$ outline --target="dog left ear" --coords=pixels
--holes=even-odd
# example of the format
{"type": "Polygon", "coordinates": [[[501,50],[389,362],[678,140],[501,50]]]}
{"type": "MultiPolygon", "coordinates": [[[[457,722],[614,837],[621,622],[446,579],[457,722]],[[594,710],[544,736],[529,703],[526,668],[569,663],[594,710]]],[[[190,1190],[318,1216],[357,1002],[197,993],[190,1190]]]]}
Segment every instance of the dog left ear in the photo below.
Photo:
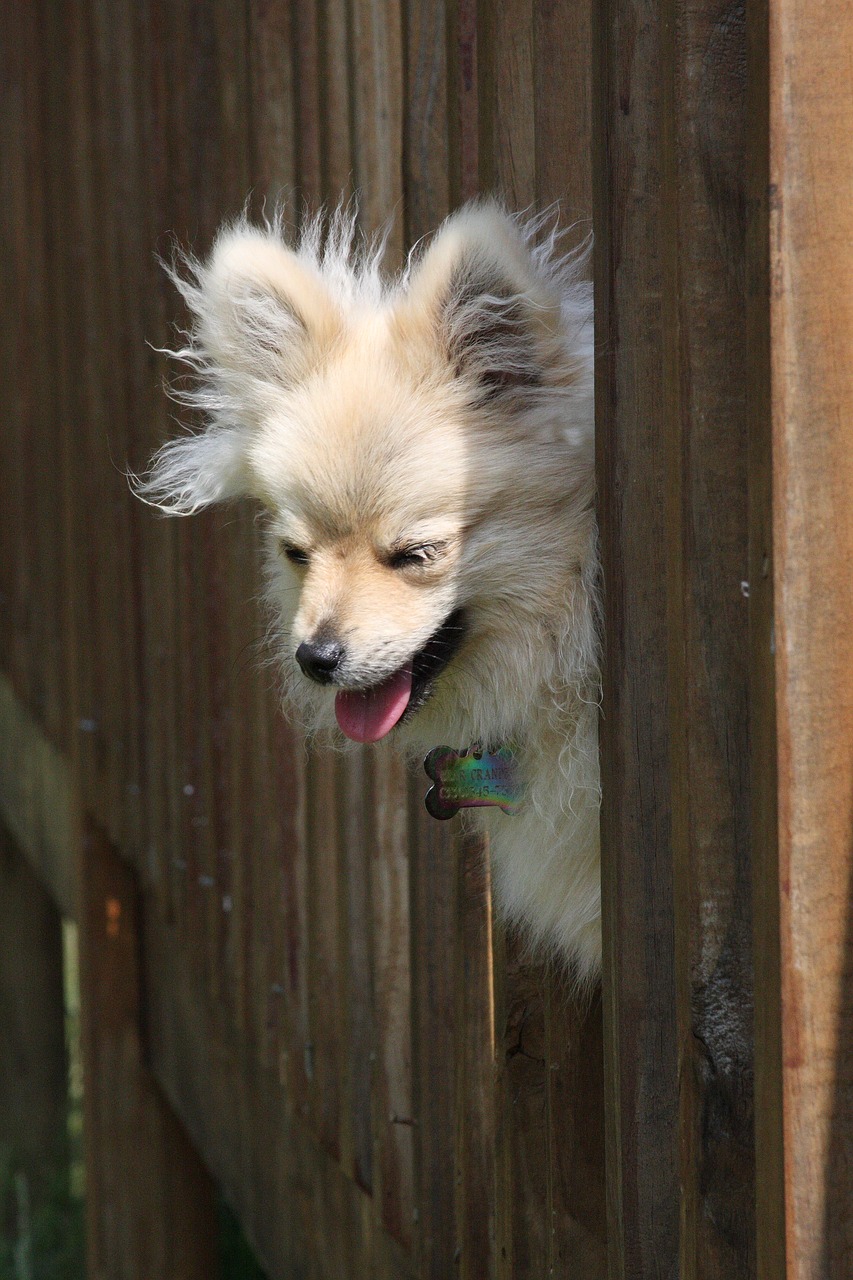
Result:
{"type": "Polygon", "coordinates": [[[412,271],[404,306],[407,322],[426,325],[455,372],[476,385],[484,400],[549,384],[561,366],[560,297],[547,278],[539,271],[522,233],[513,219],[494,202],[465,207],[447,220],[412,271]]]}

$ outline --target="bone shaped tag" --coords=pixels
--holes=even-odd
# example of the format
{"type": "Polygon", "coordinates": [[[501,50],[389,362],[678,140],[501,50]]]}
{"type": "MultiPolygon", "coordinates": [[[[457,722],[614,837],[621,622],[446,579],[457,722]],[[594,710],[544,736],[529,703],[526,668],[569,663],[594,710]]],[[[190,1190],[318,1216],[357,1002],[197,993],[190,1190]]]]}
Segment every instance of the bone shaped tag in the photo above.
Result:
{"type": "Polygon", "coordinates": [[[431,750],[424,760],[424,770],[434,784],[425,795],[425,807],[432,817],[442,820],[451,818],[462,808],[491,806],[500,808],[509,815],[517,814],[522,798],[522,789],[514,753],[510,747],[501,747],[493,751],[458,751],[441,745],[431,750]]]}

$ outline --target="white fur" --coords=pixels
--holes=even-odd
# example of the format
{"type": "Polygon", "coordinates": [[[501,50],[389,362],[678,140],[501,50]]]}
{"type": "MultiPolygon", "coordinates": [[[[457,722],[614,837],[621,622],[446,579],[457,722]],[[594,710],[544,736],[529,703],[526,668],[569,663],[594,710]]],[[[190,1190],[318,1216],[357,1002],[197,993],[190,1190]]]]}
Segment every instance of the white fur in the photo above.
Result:
{"type": "Polygon", "coordinates": [[[223,230],[206,262],[184,258],[172,274],[192,313],[193,327],[178,355],[196,374],[185,399],[205,413],[206,428],[166,443],[136,486],[141,497],[170,514],[188,514],[220,499],[252,495],[268,508],[267,584],[288,706],[312,731],[335,734],[334,691],[306,681],[292,658],[297,645],[330,625],[346,643],[340,683],[353,687],[373,685],[407,662],[457,606],[466,608],[470,631],[424,707],[391,735],[411,756],[434,746],[515,743],[526,788],[524,809],[516,818],[481,809],[478,818],[489,829],[496,907],[536,944],[570,959],[580,979],[595,977],[600,966],[597,559],[594,512],[592,299],[579,255],[560,257],[555,233],[536,245],[543,223],[522,225],[492,202],[480,202],[453,215],[392,281],[380,275],[382,246],[359,241],[351,211],[313,220],[293,248],[288,246],[280,221],[257,228],[242,220],[223,230]],[[388,558],[395,547],[422,543],[432,548],[430,565],[393,569],[388,558]],[[308,568],[293,567],[281,553],[281,541],[309,552],[308,568]]]}

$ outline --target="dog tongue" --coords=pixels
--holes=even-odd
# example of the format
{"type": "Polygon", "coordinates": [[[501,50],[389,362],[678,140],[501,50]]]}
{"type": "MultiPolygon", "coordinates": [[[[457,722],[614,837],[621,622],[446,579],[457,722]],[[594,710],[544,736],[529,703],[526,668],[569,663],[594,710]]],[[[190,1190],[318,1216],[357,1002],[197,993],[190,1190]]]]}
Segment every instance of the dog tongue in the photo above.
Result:
{"type": "Polygon", "coordinates": [[[376,742],[382,738],[397,724],[407,707],[412,689],[412,671],[407,668],[402,668],[382,683],[366,691],[341,691],[336,695],[335,710],[338,724],[344,735],[354,741],[362,743],[376,742]]]}

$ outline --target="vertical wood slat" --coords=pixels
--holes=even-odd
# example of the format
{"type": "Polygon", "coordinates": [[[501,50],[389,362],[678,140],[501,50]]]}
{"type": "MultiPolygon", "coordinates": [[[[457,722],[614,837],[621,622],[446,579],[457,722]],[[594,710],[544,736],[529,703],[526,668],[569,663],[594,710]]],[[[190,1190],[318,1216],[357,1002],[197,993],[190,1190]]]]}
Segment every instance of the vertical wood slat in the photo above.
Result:
{"type": "Polygon", "coordinates": [[[664,266],[658,228],[666,214],[657,147],[667,109],[664,80],[672,68],[655,6],[639,0],[593,8],[593,96],[596,328],[596,401],[600,531],[605,593],[605,631],[601,733],[602,787],[602,893],[604,948],[605,1101],[608,1178],[608,1238],[611,1280],[648,1275],[675,1280],[679,1264],[679,1213],[677,1147],[678,1093],[669,798],[671,789],[667,717],[667,537],[673,535],[664,522],[664,443],[661,430],[664,266]]]}
{"type": "MultiPolygon", "coordinates": [[[[551,1233],[547,1219],[548,1185],[548,1105],[545,1039],[544,970],[527,958],[522,940],[498,927],[494,932],[496,1100],[495,1104],[496,1220],[496,1276],[509,1280],[513,1275],[547,1275],[551,1233]]],[[[477,5],[477,54],[479,137],[479,179],[482,189],[502,194],[512,210],[529,209],[536,201],[535,68],[533,7],[528,0],[515,0],[506,6],[477,5]]]]}
{"type": "MultiPolygon", "coordinates": [[[[408,847],[410,881],[412,1028],[412,1089],[414,1128],[416,1240],[414,1253],[420,1277],[440,1279],[456,1272],[464,1245],[457,1206],[454,1101],[454,1071],[458,1071],[461,1030],[457,1020],[455,963],[458,928],[458,853],[450,824],[437,824],[423,810],[424,781],[417,770],[408,780],[408,847]]],[[[431,231],[448,212],[448,87],[446,70],[444,5],[440,1],[423,4],[403,4],[405,78],[402,98],[404,205],[403,229],[407,246],[431,231]]]]}
{"type": "MultiPolygon", "coordinates": [[[[146,879],[173,911],[184,882],[176,864],[182,859],[179,836],[180,789],[173,784],[179,774],[179,735],[177,731],[179,670],[174,656],[179,598],[177,587],[178,532],[173,521],[139,520],[139,547],[140,563],[139,609],[145,620],[140,675],[142,702],[143,769],[140,780],[146,879]]],[[[174,41],[166,24],[166,7],[157,0],[150,0],[139,8],[139,100],[141,149],[147,161],[139,208],[140,236],[148,252],[140,257],[140,324],[147,340],[160,347],[168,344],[169,320],[175,313],[165,276],[151,255],[155,247],[163,248],[163,227],[168,226],[169,136],[168,86],[176,73],[174,41]]],[[[139,467],[166,435],[169,415],[161,384],[168,372],[166,358],[150,349],[141,383],[136,419],[137,440],[132,462],[139,467]]]]}
{"type": "Polygon", "coordinates": [[[88,822],[82,834],[78,871],[78,919],[80,943],[82,1046],[84,1073],[84,1142],[86,1173],[87,1250],[89,1274],[129,1278],[173,1274],[201,1279],[214,1273],[216,1232],[213,1186],[189,1140],[144,1065],[140,1035],[139,906],[134,876],[96,825],[88,822]]]}
{"type": "Polygon", "coordinates": [[[680,1102],[681,1274],[725,1278],[754,1276],[753,1009],[751,858],[749,835],[748,603],[745,597],[748,550],[747,445],[744,258],[745,32],[743,14],[697,5],[671,25],[672,113],[662,148],[668,215],[661,228],[665,240],[666,480],[669,530],[668,657],[680,1102]]]}
{"type": "MultiPolygon", "coordinates": [[[[573,1280],[592,1280],[607,1273],[606,1241],[602,1015],[600,995],[589,998],[572,993],[560,972],[549,972],[544,986],[548,1164],[546,1216],[549,1272],[573,1280]]],[[[534,110],[537,207],[543,210],[556,201],[563,248],[569,250],[584,242],[592,223],[592,145],[591,132],[592,76],[590,37],[592,6],[587,0],[575,0],[570,5],[551,3],[537,5],[534,14],[534,110]]]]}
{"type": "Polygon", "coordinates": [[[448,175],[452,206],[460,204],[476,195],[479,190],[479,92],[477,38],[477,0],[446,0],[446,15],[447,69],[448,73],[447,104],[449,144],[448,175]]]}
{"type": "Polygon", "coordinates": [[[373,1075],[374,1197],[377,1222],[403,1245],[411,1245],[414,1225],[414,1127],[421,1119],[414,1114],[412,1082],[412,976],[411,967],[410,870],[406,844],[407,814],[400,797],[405,795],[405,767],[386,747],[377,749],[374,758],[374,825],[370,871],[372,910],[374,1004],[376,1043],[373,1075]]]}
{"type": "Polygon", "coordinates": [[[849,195],[853,181],[852,101],[848,65],[853,29],[850,7],[827,0],[813,5],[776,0],[751,10],[750,73],[757,97],[750,136],[752,191],[750,310],[756,429],[751,459],[753,491],[750,595],[757,746],[766,752],[756,763],[756,1039],[758,1275],[839,1279],[853,1268],[850,1137],[853,1115],[850,1049],[853,1018],[850,905],[853,840],[853,645],[853,593],[849,568],[853,558],[853,374],[853,267],[849,195]]]}
{"type": "MultiPolygon", "coordinates": [[[[457,835],[456,946],[454,1030],[456,1067],[455,1156],[455,1219],[459,1272],[464,1280],[494,1278],[498,1262],[497,1219],[498,1187],[496,1160],[495,998],[491,877],[487,838],[466,833],[457,835]]],[[[448,194],[451,209],[474,196],[479,189],[479,92],[477,54],[477,7],[474,0],[448,0],[445,20],[446,68],[445,126],[448,194]]],[[[447,209],[435,200],[429,206],[432,223],[437,224],[447,209]]]]}
{"type": "MultiPolygon", "coordinates": [[[[258,753],[258,767],[266,776],[268,826],[263,841],[273,865],[277,909],[272,912],[277,954],[270,977],[270,1014],[277,1031],[279,1081],[291,1115],[305,1116],[308,1106],[307,1047],[310,1043],[308,999],[308,840],[306,803],[307,781],[306,753],[298,732],[286,724],[280,708],[272,672],[265,698],[264,750],[258,753]]],[[[291,7],[263,4],[258,0],[249,6],[249,77],[252,93],[251,120],[251,175],[254,185],[270,199],[289,201],[297,178],[297,139],[298,81],[293,63],[297,48],[293,28],[294,15],[291,7]]],[[[292,218],[297,211],[286,203],[285,207],[292,218]]]]}
{"type": "Polygon", "coordinates": [[[458,838],[459,869],[455,983],[456,987],[456,1219],[461,1277],[471,1280],[494,1276],[497,1262],[496,1098],[495,1083],[495,1017],[490,866],[487,841],[469,832],[458,838]]]}
{"type": "MultiPolygon", "coordinates": [[[[773,789],[762,763],[776,754],[772,678],[779,672],[783,765],[800,770],[802,757],[797,754],[807,729],[803,727],[802,694],[816,718],[823,717],[820,759],[827,756],[828,724],[843,738],[846,712],[843,697],[827,705],[801,668],[783,667],[784,650],[771,654],[765,563],[768,543],[761,537],[771,502],[763,489],[770,445],[754,439],[754,556],[747,576],[738,561],[742,522],[742,438],[737,435],[739,412],[733,402],[744,390],[737,343],[741,216],[737,112],[741,86],[736,75],[743,49],[736,16],[709,8],[655,11],[651,23],[641,6],[623,6],[624,27],[616,25],[614,40],[619,44],[619,56],[612,58],[609,103],[615,159],[623,202],[633,201],[629,214],[631,237],[621,239],[611,261],[621,320],[646,307],[644,315],[615,351],[604,351],[608,368],[616,364],[630,393],[637,366],[626,348],[635,346],[643,365],[646,390],[640,415],[625,409],[617,439],[620,452],[610,473],[625,484],[611,492],[628,528],[635,513],[648,521],[660,489],[654,487],[655,476],[664,478],[669,504],[661,518],[667,520],[667,550],[659,555],[654,572],[659,574],[647,615],[649,644],[633,653],[641,674],[630,691],[642,696],[644,686],[666,691],[668,716],[658,702],[672,782],[664,784],[664,804],[672,801],[672,820],[658,846],[664,873],[650,888],[666,895],[667,866],[674,872],[676,1026],[665,1026],[666,1069],[642,1075],[655,1056],[650,1049],[636,1078],[659,1084],[663,1100],[661,1117],[652,1116],[652,1107],[640,1112],[642,1141],[672,1163],[661,1184],[657,1204],[648,1196],[649,1170],[626,1174],[623,1185],[632,1193],[638,1185],[641,1202],[628,1202],[628,1221],[621,1224],[636,1234],[626,1246],[626,1258],[652,1260],[658,1269],[665,1268],[672,1257],[654,1247],[654,1222],[672,1226],[672,1206],[678,1204],[677,1252],[685,1274],[701,1269],[708,1275],[738,1266],[748,1273],[749,1197],[738,1190],[749,1184],[741,1162],[749,1160],[748,1145],[741,1140],[748,1127],[748,1060],[741,1054],[744,1023],[748,1021],[748,969],[742,952],[748,921],[746,911],[743,777],[744,717],[738,651],[742,647],[744,598],[740,595],[740,578],[748,576],[758,670],[753,699],[760,709],[754,738],[757,843],[765,838],[770,861],[759,862],[757,884],[763,908],[759,917],[759,938],[771,940],[759,947],[761,982],[759,1077],[762,1103],[759,1125],[762,1263],[769,1275],[782,1252],[786,1188],[779,1181],[786,1160],[788,1170],[788,1225],[797,1246],[789,1249],[788,1267],[805,1266],[808,1258],[819,1257],[819,1266],[847,1268],[843,1202],[845,1197],[845,1150],[843,1145],[849,1083],[839,1077],[830,1107],[825,1079],[808,1075],[813,1058],[802,1047],[803,1027],[821,1034],[824,1046],[845,1037],[849,1012],[832,990],[848,961],[840,955],[845,877],[840,853],[829,866],[812,870],[803,832],[817,828],[821,814],[842,808],[832,796],[821,801],[820,815],[801,808],[804,795],[820,796],[821,780],[796,772],[782,776],[785,804],[781,848],[793,867],[809,866],[806,890],[825,889],[823,903],[830,902],[836,950],[807,954],[803,898],[788,903],[785,874],[780,880],[772,825],[772,797],[767,801],[770,817],[763,816],[762,793],[773,789]],[[773,913],[782,905],[786,983],[786,1024],[770,996],[779,988],[773,913]],[[639,455],[638,438],[647,428],[652,482],[645,499],[632,488],[639,455]],[[637,275],[637,250],[630,246],[637,227],[657,227],[648,241],[644,274],[637,275]],[[815,1189],[824,1183],[823,1169],[830,1168],[837,1193],[828,1192],[822,1203],[815,1189]],[[823,1118],[802,1110],[802,1097],[823,1098],[823,1118]],[[832,1129],[828,1152],[815,1154],[814,1135],[832,1129]],[[795,980],[824,966],[824,978],[801,989],[795,980]],[[780,1057],[798,1027],[800,1056],[780,1057]],[[729,1030],[741,1038],[733,1057],[727,1057],[729,1030]],[[665,355],[665,370],[656,385],[655,356],[665,355]],[[723,1230],[728,1231],[736,1263],[724,1253],[723,1230]],[[660,611],[660,582],[666,579],[667,607],[660,611]],[[675,1107],[683,1142],[673,1140],[675,1107]],[[674,1190],[676,1168],[684,1186],[683,1195],[674,1190]],[[648,55],[648,41],[659,38],[656,54],[648,55]],[[664,30],[664,19],[678,17],[678,25],[664,30]],[[774,1133],[774,1098],[780,1108],[774,1133]],[[627,51],[640,49],[630,66],[627,51]],[[659,117],[666,127],[649,127],[659,117]],[[826,1121],[826,1110],[834,1108],[832,1121],[826,1121]],[[649,439],[660,426],[658,442],[649,439]],[[823,1212],[825,1231],[817,1226],[823,1212]]],[[[222,888],[234,877],[236,909],[241,919],[236,929],[221,922],[214,900],[202,887],[180,888],[174,896],[198,970],[198,994],[215,992],[214,983],[221,980],[228,996],[219,1012],[217,1048],[249,1068],[257,1065],[264,1006],[254,987],[266,982],[266,959],[257,954],[265,935],[264,907],[256,902],[267,880],[267,865],[255,862],[254,841],[263,825],[274,848],[278,836],[276,819],[269,815],[243,823],[250,798],[263,791],[263,781],[243,745],[253,746],[251,694],[231,666],[245,638],[240,620],[233,611],[240,595],[232,584],[213,602],[204,579],[194,572],[204,566],[212,590],[222,565],[227,563],[229,583],[250,563],[249,537],[232,548],[230,532],[217,532],[215,550],[205,549],[206,532],[180,535],[187,589],[192,589],[180,604],[178,584],[170,584],[159,548],[162,539],[173,541],[169,525],[151,523],[144,536],[152,571],[146,588],[149,642],[153,645],[165,639],[166,652],[145,658],[146,684],[157,706],[147,721],[156,740],[162,807],[151,820],[163,857],[175,856],[170,832],[182,831],[184,843],[198,851],[197,874],[214,873],[222,888]],[[226,734],[224,749],[205,757],[204,728],[193,721],[211,722],[206,710],[210,697],[199,674],[199,685],[171,701],[181,703],[179,737],[185,764],[197,764],[205,781],[185,804],[181,785],[195,780],[175,767],[170,744],[175,740],[176,716],[170,711],[169,681],[181,670],[171,616],[191,607],[196,619],[184,618],[182,647],[189,655],[184,670],[189,671],[193,647],[204,635],[208,621],[215,631],[209,677],[214,682],[212,721],[226,734]],[[212,845],[206,847],[192,821],[208,815],[207,794],[215,777],[222,788],[216,837],[220,852],[229,850],[235,833],[239,842],[236,872],[215,859],[212,845]],[[245,725],[228,735],[228,705],[245,725]]],[[[817,75],[810,69],[817,25],[827,21],[827,5],[807,16],[802,9],[774,7],[775,84],[785,84],[785,90],[775,89],[774,163],[779,167],[778,190],[772,210],[774,234],[779,229],[787,263],[800,263],[802,272],[787,280],[774,276],[778,290],[770,314],[758,294],[752,309],[751,368],[759,367],[762,343],[769,341],[763,330],[773,321],[777,347],[772,382],[778,433],[784,425],[782,454],[777,451],[777,478],[787,496],[803,474],[815,490],[808,512],[822,512],[828,490],[842,512],[832,528],[838,544],[846,537],[844,459],[832,453],[836,436],[829,429],[806,436],[801,417],[787,426],[785,414],[808,384],[810,405],[819,407],[821,425],[831,421],[847,393],[837,374],[830,374],[819,363],[824,352],[831,352],[847,322],[844,236],[836,213],[808,237],[790,220],[793,206],[800,218],[808,195],[822,209],[830,197],[816,178],[826,173],[827,189],[844,190],[846,151],[832,147],[827,140],[837,133],[831,111],[843,112],[843,93],[834,106],[813,87],[817,75]],[[830,295],[829,268],[814,255],[823,239],[833,248],[838,290],[832,323],[825,326],[821,343],[812,349],[813,312],[799,304],[830,295]],[[821,158],[809,187],[801,177],[800,161],[807,143],[821,158]],[[805,438],[821,460],[820,476],[799,461],[805,438]],[[781,357],[803,348],[808,352],[808,366],[792,373],[781,357]],[[795,116],[783,115],[784,93],[800,94],[795,116]],[[825,390],[835,376],[835,392],[825,390]],[[835,228],[828,237],[823,234],[826,225],[835,228]]],[[[454,854],[442,843],[424,869],[414,868],[413,899],[416,905],[414,930],[419,928],[417,912],[426,907],[433,917],[432,947],[441,947],[442,925],[452,918],[454,937],[459,929],[467,936],[450,962],[445,955],[437,962],[418,941],[413,968],[418,1039],[414,1093],[425,1102],[424,1117],[437,1117],[448,1079],[429,1080],[431,1011],[446,1010],[449,1002],[453,1027],[442,1032],[455,1060],[456,1124],[482,1072],[483,1060],[473,1053],[487,1009],[476,996],[458,1001],[458,973],[470,973],[469,961],[483,959],[471,949],[481,902],[476,858],[460,863],[460,881],[447,889],[448,864],[455,871],[454,854]],[[437,903],[425,903],[431,889],[429,875],[435,870],[448,897],[437,903]],[[472,1032],[469,1018],[481,1020],[472,1032]]],[[[210,97],[203,86],[187,87],[184,107],[173,97],[168,127],[150,130],[161,146],[150,146],[154,183],[162,183],[159,157],[169,153],[168,166],[178,165],[167,197],[151,212],[150,243],[155,243],[155,230],[179,222],[182,237],[202,241],[225,206],[238,204],[250,179],[241,178],[241,128],[229,128],[222,123],[234,103],[244,100],[234,82],[240,76],[219,51],[204,54],[217,68],[210,97]],[[207,138],[197,161],[180,160],[179,135],[207,138]],[[232,148],[224,165],[213,154],[232,148]],[[209,120],[202,104],[213,102],[209,120]]],[[[515,204],[530,199],[524,193],[531,162],[519,140],[534,138],[535,193],[540,200],[560,195],[569,184],[561,177],[561,166],[575,163],[560,151],[560,108],[567,48],[556,41],[570,34],[561,7],[538,6],[532,20],[534,111],[530,126],[528,94],[500,98],[501,59],[489,61],[495,39],[514,19],[515,10],[485,16],[483,172],[493,176],[505,165],[515,204]],[[495,163],[491,156],[499,151],[504,158],[495,163]]],[[[67,21],[73,33],[69,45],[73,73],[72,154],[85,160],[71,199],[66,254],[71,269],[75,261],[68,250],[78,241],[88,261],[95,252],[90,212],[114,190],[107,174],[116,168],[115,160],[133,151],[130,123],[125,115],[100,122],[90,138],[85,135],[86,121],[103,113],[104,98],[122,92],[122,77],[128,72],[124,55],[104,47],[114,36],[104,7],[80,8],[67,21]],[[88,78],[82,75],[83,62],[94,58],[102,73],[104,89],[87,88],[88,78]]],[[[72,418],[80,427],[81,456],[93,462],[92,475],[80,477],[80,493],[74,498],[79,512],[96,503],[106,528],[125,517],[111,507],[113,497],[99,459],[101,421],[129,413],[135,394],[128,397],[116,373],[94,375],[87,358],[100,347],[114,354],[117,368],[131,358],[128,354],[140,335],[110,333],[115,324],[124,324],[116,290],[95,296],[89,280],[76,303],[77,333],[69,326],[67,364],[72,379],[80,368],[91,381],[71,389],[72,418]]],[[[123,628],[109,653],[110,619],[124,611],[125,592],[118,587],[100,602],[101,619],[92,627],[99,639],[91,654],[81,656],[83,690],[95,696],[101,686],[110,702],[107,735],[87,748],[87,783],[94,805],[117,832],[122,822],[119,790],[130,756],[117,747],[129,722],[119,704],[135,697],[124,663],[133,663],[131,628],[123,628]],[[102,796],[98,779],[109,777],[102,796]]],[[[425,1265],[446,1266],[449,1243],[460,1242],[462,1267],[476,1275],[476,1264],[466,1248],[483,1250],[488,1236],[484,1219],[476,1219],[463,1191],[455,1193],[455,1205],[448,1208],[448,1192],[439,1182],[455,1168],[480,1168],[480,1202],[489,1209],[484,1189],[490,1153],[469,1143],[470,1133],[455,1145],[452,1120],[440,1117],[443,1128],[431,1128],[420,1148],[427,1167],[419,1175],[424,1185],[432,1178],[434,1215],[430,1218],[429,1242],[424,1246],[425,1265]],[[438,1240],[434,1233],[436,1215],[448,1214],[458,1231],[438,1240]]],[[[565,1159],[565,1120],[556,1125],[555,1114],[577,1067],[581,1043],[563,1038],[575,1034],[558,1010],[559,987],[544,985],[544,1063],[548,1112],[548,1203],[571,1233],[579,1222],[573,1206],[583,1204],[565,1159]]],[[[791,539],[804,536],[796,523],[797,503],[789,516],[777,492],[777,543],[783,531],[784,564],[777,557],[777,634],[784,622],[795,655],[824,638],[820,626],[813,626],[827,602],[809,597],[809,628],[802,621],[799,578],[803,547],[791,539]]],[[[414,227],[425,229],[441,215],[442,187],[434,205],[418,182],[422,159],[434,164],[434,181],[442,183],[441,165],[430,150],[430,134],[417,112],[429,94],[419,98],[412,91],[406,124],[405,176],[414,200],[410,212],[410,235],[414,227]]],[[[108,274],[125,279],[137,252],[147,252],[145,237],[130,238],[114,227],[107,238],[108,274]]],[[[357,901],[350,902],[332,928],[335,954],[346,955],[349,967],[346,983],[361,969],[352,949],[357,901]]],[[[344,1195],[340,1181],[320,1191],[321,1173],[313,1187],[314,1204],[326,1213],[338,1204],[348,1225],[363,1211],[344,1195]]],[[[322,140],[316,146],[318,182],[327,191],[331,173],[342,171],[343,158],[327,159],[322,132],[335,112],[324,98],[318,119],[322,140]]],[[[532,1125],[517,1124],[510,1167],[515,1178],[525,1176],[525,1152],[541,1148],[532,1125]]],[[[629,1149],[632,1123],[639,1111],[637,1097],[623,1095],[621,1173],[632,1159],[638,1169],[640,1152],[629,1149]]],[[[174,72],[195,62],[196,51],[187,14],[173,22],[182,48],[164,52],[175,59],[174,72]]],[[[516,1210],[512,1228],[501,1226],[520,1260],[539,1247],[535,1240],[525,1242],[524,1214],[516,1210]]],[[[373,1245],[361,1243],[351,1254],[330,1244],[321,1265],[331,1267],[356,1259],[361,1266],[373,1245]]],[[[412,53],[427,39],[427,15],[423,8],[406,25],[407,48],[412,53]]],[[[459,179],[457,191],[471,194],[470,114],[464,114],[467,142],[452,142],[468,163],[468,177],[459,179]]],[[[97,579],[120,560],[119,549],[126,545],[124,534],[97,559],[97,579]]],[[[620,1062],[628,1064],[627,1091],[635,1078],[630,1075],[630,1015],[621,1022],[620,1062]]],[[[335,1073],[342,1097],[350,1097],[352,1064],[340,1063],[335,1073]]],[[[154,44],[159,23],[165,19],[154,1],[143,7],[154,44]]],[[[284,1037],[286,1059],[299,1060],[298,1003],[293,1036],[284,1037]]],[[[266,128],[264,94],[259,90],[250,112],[258,128],[266,128]]],[[[355,1138],[347,1134],[346,1105],[341,1110],[340,1151],[355,1150],[355,1138]]],[[[644,591],[650,577],[648,547],[657,548],[654,535],[642,538],[644,591]]],[[[849,551],[845,543],[830,563],[814,571],[830,582],[833,563],[844,563],[849,551]]],[[[753,124],[754,154],[765,145],[759,138],[768,97],[753,124]]],[[[838,673],[826,684],[843,691],[845,654],[836,655],[838,673]]],[[[269,77],[281,75],[283,63],[267,45],[269,77]]],[[[351,852],[340,843],[332,850],[337,875],[351,852]]],[[[754,64],[757,101],[762,93],[762,52],[759,48],[754,64]]],[[[750,260],[767,251],[771,229],[765,223],[758,249],[750,250],[750,260]]],[[[340,1018],[363,1014],[343,992],[340,1018]]],[[[88,526],[80,522],[77,553],[86,559],[88,526]]],[[[361,123],[382,118],[379,107],[365,108],[361,123]]],[[[115,29],[126,31],[130,9],[123,5],[115,29]]],[[[111,437],[121,448],[124,426],[110,424],[111,437]]],[[[511,51],[527,67],[526,39],[511,51]]],[[[263,1110],[248,1083],[244,1090],[258,1116],[263,1110]]],[[[282,8],[265,6],[269,21],[281,22],[282,8]]],[[[609,526],[611,568],[615,560],[615,522],[609,526]]],[[[368,68],[361,101],[373,100],[368,68]]],[[[277,128],[293,143],[284,111],[277,128]]],[[[32,561],[21,548],[24,567],[40,564],[42,548],[32,561]]],[[[564,1261],[552,1238],[548,1261],[564,1261]]],[[[827,937],[825,909],[814,935],[827,937]]],[[[116,185],[123,200],[132,202],[126,181],[116,185]]],[[[828,781],[846,786],[834,763],[828,781]]],[[[460,70],[465,94],[473,92],[466,71],[460,70]]],[[[270,143],[265,165],[278,172],[270,143]]],[[[145,302],[145,288],[139,289],[143,304],[156,313],[159,302],[145,302]]],[[[843,581],[827,598],[839,598],[843,610],[843,581]]],[[[464,5],[452,6],[451,31],[464,5]]],[[[282,765],[284,783],[290,787],[291,765],[282,765]]],[[[765,186],[770,162],[758,167],[765,186]]],[[[342,791],[338,783],[333,796],[340,810],[342,791]]],[[[418,93],[430,84],[426,74],[418,81],[418,93]]],[[[419,72],[416,56],[409,62],[408,73],[419,72]]],[[[626,886],[627,901],[637,903],[631,885],[626,886]]],[[[151,59],[146,75],[161,75],[151,59]]],[[[764,190],[756,189],[756,206],[765,201],[764,190]]],[[[34,583],[30,603],[43,597],[34,583]]],[[[832,636],[845,635],[843,618],[832,636]]],[[[485,1116],[477,1122],[487,1131],[490,1120],[485,1116]]],[[[323,65],[326,51],[318,50],[318,66],[323,65]]],[[[826,79],[843,84],[841,72],[826,79]]],[[[528,1202],[539,1206],[540,1190],[528,1202]]],[[[156,117],[157,102],[145,106],[156,117]]],[[[669,910],[664,899],[659,922],[669,910]]],[[[668,940],[662,942],[665,969],[668,940]]],[[[645,955],[652,967],[660,957],[645,955]]],[[[834,832],[840,849],[844,833],[834,832]]],[[[639,786],[637,794],[646,797],[651,793],[639,786]]],[[[536,1090],[524,1089],[529,1101],[536,1090]]],[[[757,270],[755,261],[749,261],[750,270],[757,270]]]]}
{"type": "Polygon", "coordinates": [[[356,188],[360,191],[362,223],[371,233],[389,225],[387,245],[387,262],[392,269],[399,265],[402,255],[403,233],[402,199],[403,161],[402,157],[403,65],[401,0],[351,0],[351,73],[353,122],[353,157],[356,188]]]}
{"type": "Polygon", "coordinates": [[[752,996],[746,651],[746,367],[743,355],[743,25],[736,12],[721,19],[716,5],[656,13],[643,4],[625,3],[595,13],[597,282],[599,474],[606,605],[605,713],[602,727],[606,1046],[611,1268],[614,1275],[752,1276],[754,1235],[750,1009],[752,996]]]}

